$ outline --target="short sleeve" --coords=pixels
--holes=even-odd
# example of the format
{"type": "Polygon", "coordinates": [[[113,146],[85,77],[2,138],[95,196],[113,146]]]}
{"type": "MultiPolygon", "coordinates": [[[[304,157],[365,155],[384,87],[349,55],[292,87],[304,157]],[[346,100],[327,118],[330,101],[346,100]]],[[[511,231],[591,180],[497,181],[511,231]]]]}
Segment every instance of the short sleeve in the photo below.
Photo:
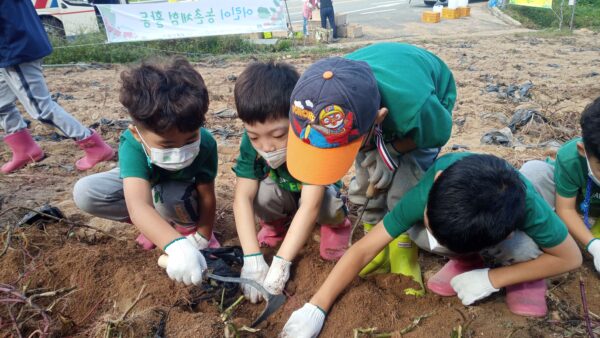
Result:
{"type": "Polygon", "coordinates": [[[572,165],[571,161],[564,161],[561,157],[557,157],[554,168],[554,177],[556,188],[556,190],[559,195],[567,198],[571,198],[576,196],[581,188],[577,182],[578,170],[572,165]]]}
{"type": "Polygon", "coordinates": [[[201,129],[201,148],[200,153],[203,158],[203,160],[198,167],[197,171],[194,176],[196,184],[209,183],[215,180],[217,174],[218,162],[218,158],[217,143],[209,132],[205,129],[201,129]]]}
{"type": "Polygon", "coordinates": [[[536,244],[543,248],[551,248],[561,243],[566,239],[568,232],[567,227],[552,209],[535,190],[528,181],[527,183],[527,205],[526,210],[527,214],[525,223],[522,229],[527,235],[533,239],[536,244]]]}
{"type": "Polygon", "coordinates": [[[127,130],[121,135],[118,153],[119,156],[120,178],[135,177],[150,180],[151,174],[151,169],[148,164],[148,160],[146,154],[145,154],[141,144],[135,139],[129,130],[127,130]]]}
{"type": "Polygon", "coordinates": [[[237,177],[259,180],[264,178],[268,172],[268,168],[264,159],[258,157],[258,154],[252,145],[248,136],[244,131],[240,145],[240,153],[233,168],[233,170],[237,177]]]}

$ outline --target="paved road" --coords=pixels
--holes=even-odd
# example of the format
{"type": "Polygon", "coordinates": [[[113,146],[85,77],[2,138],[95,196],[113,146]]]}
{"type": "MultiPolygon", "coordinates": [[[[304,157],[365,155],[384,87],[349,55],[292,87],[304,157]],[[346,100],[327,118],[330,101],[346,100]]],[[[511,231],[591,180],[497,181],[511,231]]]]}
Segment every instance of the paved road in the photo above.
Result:
{"type": "MultiPolygon", "coordinates": [[[[336,13],[344,13],[348,14],[348,22],[355,23],[376,28],[389,28],[411,22],[416,22],[420,21],[420,17],[423,10],[427,8],[424,4],[423,0],[410,0],[411,4],[409,6],[409,0],[399,0],[394,1],[386,0],[334,0],[333,4],[336,13]]],[[[302,0],[287,0],[291,18],[295,26],[302,23],[302,0]]]]}

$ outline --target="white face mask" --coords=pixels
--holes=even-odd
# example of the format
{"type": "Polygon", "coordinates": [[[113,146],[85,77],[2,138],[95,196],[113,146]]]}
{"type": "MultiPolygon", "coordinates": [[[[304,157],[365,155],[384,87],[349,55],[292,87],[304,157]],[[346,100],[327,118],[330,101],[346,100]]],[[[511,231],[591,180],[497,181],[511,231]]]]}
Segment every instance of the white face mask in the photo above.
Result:
{"type": "Polygon", "coordinates": [[[600,179],[595,176],[592,170],[589,159],[588,158],[586,153],[586,161],[588,169],[588,176],[596,185],[600,187],[600,179]]]}
{"type": "Polygon", "coordinates": [[[430,250],[432,251],[443,247],[437,240],[430,231],[426,228],[425,229],[427,234],[430,250]]]}
{"type": "Polygon", "coordinates": [[[143,148],[146,155],[149,159],[150,163],[169,171],[177,171],[187,167],[192,163],[199,153],[200,148],[201,138],[194,142],[186,145],[180,148],[170,148],[164,149],[151,147],[146,143],[136,126],[135,128],[143,144],[150,149],[150,156],[144,147],[143,148]]]}
{"type": "Polygon", "coordinates": [[[287,148],[284,147],[284,148],[270,152],[264,152],[260,150],[255,148],[258,154],[266,160],[268,164],[272,169],[276,169],[286,162],[287,156],[287,148]]]}

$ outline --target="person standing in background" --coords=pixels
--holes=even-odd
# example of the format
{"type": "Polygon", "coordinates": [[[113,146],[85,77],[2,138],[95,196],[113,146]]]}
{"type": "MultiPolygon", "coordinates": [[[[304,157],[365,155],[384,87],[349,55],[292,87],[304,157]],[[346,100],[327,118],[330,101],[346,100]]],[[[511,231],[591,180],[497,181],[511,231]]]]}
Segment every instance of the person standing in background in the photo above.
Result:
{"type": "Polygon", "coordinates": [[[329,24],[333,31],[333,39],[337,39],[337,31],[335,23],[335,16],[334,9],[332,4],[332,0],[321,0],[318,5],[320,9],[321,20],[321,24],[322,28],[327,28],[327,20],[329,20],[329,24]]]}
{"type": "Polygon", "coordinates": [[[312,19],[312,13],[313,9],[317,6],[316,0],[304,0],[303,9],[303,30],[304,36],[308,36],[308,21],[312,19]]]}
{"type": "Polygon", "coordinates": [[[52,100],[42,72],[42,58],[52,53],[52,47],[42,24],[30,0],[0,1],[0,127],[6,134],[3,140],[12,153],[12,159],[0,168],[0,173],[7,174],[16,171],[29,163],[41,161],[45,156],[43,151],[31,136],[26,123],[15,104],[17,98],[29,114],[40,122],[53,127],[72,140],[85,152],[85,156],[76,161],[75,166],[80,170],[90,169],[100,162],[111,160],[114,156],[115,152],[95,131],[86,127],[52,100]]]}

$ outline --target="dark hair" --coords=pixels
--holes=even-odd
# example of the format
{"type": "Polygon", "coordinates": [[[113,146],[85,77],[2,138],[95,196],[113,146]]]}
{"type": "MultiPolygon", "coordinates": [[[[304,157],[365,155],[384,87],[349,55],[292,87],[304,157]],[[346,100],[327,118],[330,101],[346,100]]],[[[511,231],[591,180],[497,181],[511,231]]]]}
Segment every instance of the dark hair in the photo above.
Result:
{"type": "Polygon", "coordinates": [[[258,62],[251,63],[240,75],[236,81],[234,92],[235,102],[238,115],[243,122],[249,124],[258,123],[264,123],[265,121],[283,118],[288,118],[291,94],[299,78],[299,74],[293,66],[287,63],[270,61],[266,63],[258,62]]]}
{"type": "Polygon", "coordinates": [[[470,155],[456,162],[443,171],[433,185],[429,193],[427,208],[427,215],[430,230],[436,238],[440,244],[457,253],[472,253],[496,244],[503,240],[520,225],[524,222],[526,213],[525,202],[526,196],[525,185],[517,171],[505,161],[492,155],[470,155]]]}
{"type": "Polygon", "coordinates": [[[121,79],[122,83],[119,100],[128,111],[135,124],[158,134],[163,134],[175,128],[181,132],[190,132],[198,130],[205,122],[205,115],[208,109],[209,101],[208,92],[202,77],[184,57],[175,57],[165,62],[147,61],[136,67],[121,73],[121,79]]]}
{"type": "Polygon", "coordinates": [[[600,97],[598,97],[584,109],[580,121],[582,131],[583,143],[587,154],[593,155],[596,159],[600,160],[600,97]]]}

